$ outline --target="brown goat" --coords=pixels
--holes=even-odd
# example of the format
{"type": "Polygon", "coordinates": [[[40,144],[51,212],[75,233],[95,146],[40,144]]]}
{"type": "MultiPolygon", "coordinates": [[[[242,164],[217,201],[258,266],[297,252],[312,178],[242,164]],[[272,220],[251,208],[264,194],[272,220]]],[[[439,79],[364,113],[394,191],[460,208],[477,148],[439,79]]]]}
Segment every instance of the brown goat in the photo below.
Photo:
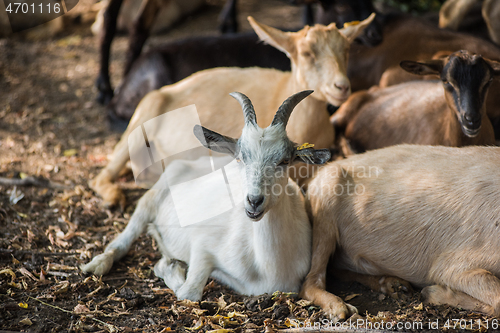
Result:
{"type": "Polygon", "coordinates": [[[378,84],[383,73],[389,68],[399,66],[400,61],[407,60],[418,61],[424,59],[431,59],[438,51],[448,51],[453,52],[461,50],[467,50],[481,55],[489,59],[500,61],[500,48],[489,42],[467,34],[441,29],[420,18],[398,15],[388,15],[383,24],[383,41],[375,47],[369,47],[358,44],[353,44],[349,54],[348,76],[351,82],[351,87],[353,91],[368,89],[372,86],[378,84]]]}
{"type": "Polygon", "coordinates": [[[425,301],[435,304],[447,304],[496,316],[500,316],[500,257],[498,251],[500,247],[500,174],[497,169],[500,164],[500,147],[473,147],[455,148],[436,146],[400,145],[356,155],[323,167],[308,186],[308,209],[313,221],[313,240],[311,269],[303,285],[301,296],[319,305],[334,319],[346,318],[355,311],[341,299],[325,290],[326,268],[332,254],[334,267],[360,274],[363,280],[368,280],[371,287],[378,291],[391,290],[401,278],[421,288],[425,301]]]}
{"type": "MultiPolygon", "coordinates": [[[[439,18],[439,26],[442,28],[449,28],[454,30],[458,29],[460,24],[468,13],[479,0],[447,0],[441,8],[439,18]]],[[[497,0],[484,0],[482,6],[482,15],[488,29],[489,36],[495,43],[500,44],[500,23],[499,19],[500,15],[500,2],[497,0]]]]}
{"type": "Polygon", "coordinates": [[[355,93],[347,100],[331,118],[332,123],[337,131],[344,131],[345,137],[353,150],[359,152],[405,143],[417,144],[453,146],[457,147],[469,145],[495,145],[495,140],[491,123],[485,115],[485,99],[493,77],[500,75],[500,64],[460,50],[445,58],[423,62],[405,61],[400,64],[404,69],[415,74],[423,75],[436,74],[440,75],[442,82],[430,81],[415,81],[384,88],[375,87],[369,90],[355,93]]]}
{"type": "MultiPolygon", "coordinates": [[[[500,140],[500,94],[496,92],[500,92],[500,80],[495,80],[490,84],[489,93],[486,98],[485,102],[487,115],[494,127],[495,136],[497,140],[500,140]]],[[[407,72],[398,65],[385,70],[379,82],[379,87],[383,88],[405,82],[420,80],[431,80],[435,79],[435,75],[418,75],[407,72]]],[[[447,56],[454,52],[448,51],[440,51],[431,58],[435,59],[439,59],[447,56]]]]}

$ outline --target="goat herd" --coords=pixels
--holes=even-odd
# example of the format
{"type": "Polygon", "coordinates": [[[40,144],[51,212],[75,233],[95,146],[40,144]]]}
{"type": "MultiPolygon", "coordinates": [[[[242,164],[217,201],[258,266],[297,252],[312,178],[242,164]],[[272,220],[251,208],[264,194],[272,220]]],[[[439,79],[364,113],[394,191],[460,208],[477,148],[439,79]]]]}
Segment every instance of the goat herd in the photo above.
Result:
{"type": "MultiPolygon", "coordinates": [[[[151,50],[137,59],[113,97],[106,68],[99,77],[100,100],[110,100],[109,109],[114,122],[131,121],[114,151],[112,160],[89,185],[106,205],[126,205],[126,198],[114,181],[129,159],[129,135],[148,120],[195,103],[201,124],[193,129],[195,137],[215,155],[198,155],[194,158],[167,163],[159,180],[141,199],[125,230],[108,245],[104,252],[82,267],[83,271],[103,276],[122,257],[146,228],[156,240],[163,256],[154,269],[179,299],[200,300],[209,276],[244,294],[272,293],[277,290],[300,292],[300,296],[320,306],[334,320],[346,319],[358,310],[325,290],[327,264],[331,258],[335,268],[378,291],[385,292],[397,285],[420,287],[426,303],[449,305],[500,317],[500,172],[500,148],[494,147],[500,132],[500,85],[495,80],[500,74],[500,47],[474,34],[439,28],[423,19],[396,14],[375,14],[371,1],[335,1],[344,8],[340,12],[328,1],[323,1],[323,20],[330,11],[341,24],[348,18],[359,22],[347,23],[339,30],[335,23],[306,26],[297,32],[284,32],[248,18],[256,35],[268,45],[259,44],[252,33],[185,39],[151,50]],[[194,225],[181,227],[168,177],[173,173],[188,173],[217,156],[216,152],[234,159],[232,166],[241,182],[241,198],[231,210],[194,225]],[[343,155],[330,163],[332,153],[343,155]],[[244,111],[242,116],[233,97],[244,111]],[[330,117],[328,111],[339,107],[330,117]]],[[[500,11],[497,1],[484,1],[483,12],[492,40],[499,32],[493,28],[500,17],[490,17],[500,11]]],[[[181,142],[186,133],[174,130],[156,135],[168,135],[169,147],[156,147],[166,153],[181,142]]],[[[464,1],[450,0],[445,7],[461,19],[465,16],[464,1]]],[[[215,190],[207,202],[217,201],[219,193],[215,190]]]]}

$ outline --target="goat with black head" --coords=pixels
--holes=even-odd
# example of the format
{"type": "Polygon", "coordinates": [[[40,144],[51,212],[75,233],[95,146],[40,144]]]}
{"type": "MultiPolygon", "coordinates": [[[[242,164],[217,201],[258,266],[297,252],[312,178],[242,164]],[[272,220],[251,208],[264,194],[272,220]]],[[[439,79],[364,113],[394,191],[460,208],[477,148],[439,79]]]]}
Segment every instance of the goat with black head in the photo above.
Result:
{"type": "MultiPolygon", "coordinates": [[[[439,75],[442,81],[412,81],[384,88],[374,87],[369,90],[355,93],[339,109],[331,118],[334,127],[343,133],[350,147],[355,153],[404,143],[453,146],[480,145],[495,145],[493,127],[486,114],[485,101],[489,87],[494,78],[500,76],[500,63],[463,51],[458,51],[445,58],[430,60],[425,62],[405,61],[401,62],[401,67],[411,73],[421,75],[439,75]]],[[[349,155],[349,148],[345,152],[349,155]]]]}
{"type": "Polygon", "coordinates": [[[445,96],[448,106],[455,111],[463,132],[467,136],[472,138],[477,136],[481,127],[484,107],[484,103],[488,89],[495,76],[500,74],[500,67],[498,63],[486,60],[482,56],[470,53],[466,51],[458,51],[453,54],[447,59],[438,59],[429,61],[425,63],[421,63],[409,61],[402,61],[401,67],[411,73],[419,75],[439,75],[445,90],[445,96]]]}

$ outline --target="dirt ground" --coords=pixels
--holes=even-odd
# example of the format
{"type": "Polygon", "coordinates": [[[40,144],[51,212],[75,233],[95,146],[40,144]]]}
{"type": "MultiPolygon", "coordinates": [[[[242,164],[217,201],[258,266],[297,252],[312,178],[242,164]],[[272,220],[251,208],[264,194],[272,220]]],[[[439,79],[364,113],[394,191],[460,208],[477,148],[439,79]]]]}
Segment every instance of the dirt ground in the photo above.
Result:
{"type": "MultiPolygon", "coordinates": [[[[212,280],[205,288],[202,302],[198,303],[177,300],[163,282],[154,276],[152,268],[160,257],[150,237],[143,235],[125,258],[114,266],[110,274],[101,279],[80,273],[79,266],[101,252],[113,237],[124,228],[138,200],[144,191],[136,187],[131,176],[121,178],[119,182],[126,190],[129,206],[124,213],[102,208],[101,201],[88,187],[87,181],[93,178],[105,164],[120,135],[109,130],[106,123],[105,108],[95,102],[94,82],[98,69],[97,37],[92,36],[88,24],[68,27],[66,33],[47,41],[27,41],[16,36],[0,40],[0,176],[10,178],[30,176],[44,177],[65,187],[61,189],[26,186],[22,187],[0,186],[0,331],[53,332],[81,331],[86,332],[164,332],[169,331],[266,332],[293,327],[294,320],[308,324],[326,319],[320,309],[294,295],[283,294],[243,297],[212,280]]],[[[470,331],[493,331],[494,320],[481,315],[447,307],[422,306],[418,292],[398,293],[397,300],[372,291],[356,283],[329,280],[329,289],[359,309],[360,315],[352,319],[365,323],[356,328],[382,328],[390,322],[395,330],[400,322],[404,331],[421,331],[436,327],[449,332],[470,331]]],[[[267,24],[289,28],[297,27],[301,21],[301,9],[276,0],[265,1],[247,0],[241,2],[240,20],[244,30],[250,29],[245,19],[248,14],[267,24]]],[[[203,10],[187,19],[167,34],[150,39],[148,46],[189,35],[217,34],[215,22],[224,0],[212,0],[203,10]]],[[[127,40],[122,35],[113,45],[112,75],[114,86],[119,82],[127,40]]]]}

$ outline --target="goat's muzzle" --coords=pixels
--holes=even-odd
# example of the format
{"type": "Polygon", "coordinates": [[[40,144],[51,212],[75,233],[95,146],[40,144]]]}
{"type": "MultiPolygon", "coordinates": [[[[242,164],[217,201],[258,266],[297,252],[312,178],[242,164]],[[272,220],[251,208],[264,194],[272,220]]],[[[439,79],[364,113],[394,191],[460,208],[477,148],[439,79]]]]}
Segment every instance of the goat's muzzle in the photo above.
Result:
{"type": "Polygon", "coordinates": [[[479,134],[481,127],[481,116],[475,117],[471,117],[466,114],[466,115],[463,116],[461,120],[462,130],[465,135],[472,138],[477,136],[479,134]]]}
{"type": "Polygon", "coordinates": [[[264,214],[263,204],[265,199],[264,196],[260,195],[257,196],[249,195],[247,197],[247,204],[245,208],[247,216],[253,220],[257,221],[261,219],[261,218],[264,214]]]}

